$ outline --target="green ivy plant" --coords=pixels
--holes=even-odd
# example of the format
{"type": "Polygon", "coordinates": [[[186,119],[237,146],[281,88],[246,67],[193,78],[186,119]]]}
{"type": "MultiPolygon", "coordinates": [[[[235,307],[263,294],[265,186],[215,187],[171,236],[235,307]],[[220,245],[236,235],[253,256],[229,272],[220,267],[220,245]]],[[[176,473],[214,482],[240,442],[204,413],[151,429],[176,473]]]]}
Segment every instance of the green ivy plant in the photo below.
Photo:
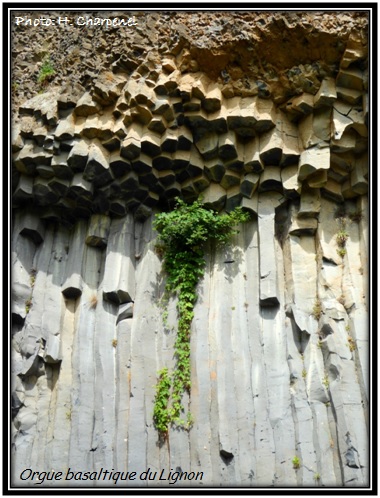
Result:
{"type": "Polygon", "coordinates": [[[157,251],[163,259],[163,268],[167,275],[165,290],[167,296],[177,296],[178,329],[175,344],[175,355],[176,363],[174,371],[170,374],[166,367],[158,373],[158,378],[153,417],[155,426],[161,436],[167,437],[170,424],[189,428],[192,422],[192,415],[188,413],[187,424],[181,419],[181,415],[185,410],[182,404],[182,398],[185,391],[190,394],[191,384],[190,351],[190,337],[191,325],[194,315],[194,308],[197,298],[196,288],[204,273],[205,262],[204,255],[206,241],[212,240],[219,244],[224,244],[230,239],[232,235],[238,233],[237,224],[250,220],[250,215],[238,207],[229,213],[220,215],[216,212],[205,208],[199,200],[189,205],[177,197],[175,208],[171,211],[158,214],[154,221],[154,227],[158,233],[157,251]]]}
{"type": "Polygon", "coordinates": [[[169,426],[171,414],[168,409],[169,397],[170,399],[171,380],[168,373],[168,369],[164,368],[158,372],[158,382],[156,386],[156,393],[154,411],[153,418],[155,425],[156,429],[162,434],[166,434],[169,426]]]}

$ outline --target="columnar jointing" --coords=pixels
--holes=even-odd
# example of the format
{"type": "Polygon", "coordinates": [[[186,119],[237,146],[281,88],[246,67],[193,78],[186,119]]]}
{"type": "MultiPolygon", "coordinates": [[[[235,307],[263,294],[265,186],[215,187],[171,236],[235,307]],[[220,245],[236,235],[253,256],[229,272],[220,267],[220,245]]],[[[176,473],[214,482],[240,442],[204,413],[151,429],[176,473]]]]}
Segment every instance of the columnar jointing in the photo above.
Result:
{"type": "MultiPolygon", "coordinates": [[[[362,51],[351,45],[344,52],[337,75],[321,78],[319,90],[300,93],[281,103],[260,92],[252,96],[233,95],[201,71],[182,74],[173,56],[165,59],[160,73],[145,64],[137,67],[124,58],[109,72],[101,73],[90,91],[52,89],[22,104],[13,132],[13,200],[15,211],[13,230],[13,348],[14,482],[33,486],[18,479],[23,468],[87,471],[103,469],[139,472],[174,468],[204,473],[203,485],[283,486],[365,486],[368,481],[367,412],[368,394],[366,275],[367,251],[368,109],[362,51]],[[160,302],[164,287],[161,262],[154,250],[153,213],[174,207],[176,196],[191,201],[201,197],[205,205],[219,212],[241,206],[252,213],[252,219],[227,248],[210,250],[205,278],[200,285],[193,326],[191,407],[195,422],[190,432],[170,431],[170,448],[158,444],[152,420],[156,371],[165,366],[172,367],[176,320],[175,303],[169,302],[169,328],[164,327],[160,302]],[[300,470],[294,469],[293,458],[300,458],[300,470]]],[[[200,485],[189,481],[176,485],[200,485]]]]}

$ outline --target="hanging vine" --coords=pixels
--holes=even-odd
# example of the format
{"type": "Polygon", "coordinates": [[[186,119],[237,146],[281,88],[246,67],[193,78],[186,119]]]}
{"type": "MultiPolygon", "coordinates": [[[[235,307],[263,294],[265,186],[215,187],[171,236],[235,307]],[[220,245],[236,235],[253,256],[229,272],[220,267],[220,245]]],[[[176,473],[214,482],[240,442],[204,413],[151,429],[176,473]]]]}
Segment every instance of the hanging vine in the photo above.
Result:
{"type": "Polygon", "coordinates": [[[178,328],[175,344],[175,356],[176,362],[174,370],[170,375],[167,368],[162,369],[158,374],[153,418],[155,426],[161,436],[166,437],[170,425],[190,427],[192,420],[189,412],[187,423],[180,417],[185,410],[182,403],[183,394],[191,390],[190,345],[191,324],[194,316],[194,308],[197,298],[196,288],[204,273],[205,262],[204,255],[206,241],[213,240],[220,244],[224,244],[230,239],[232,235],[238,233],[236,227],[239,223],[249,221],[250,215],[239,207],[227,214],[220,215],[212,210],[206,209],[198,200],[189,205],[177,198],[175,208],[170,212],[157,214],[153,225],[159,234],[157,246],[157,252],[163,257],[163,267],[167,275],[165,291],[167,296],[177,296],[178,328]]]}

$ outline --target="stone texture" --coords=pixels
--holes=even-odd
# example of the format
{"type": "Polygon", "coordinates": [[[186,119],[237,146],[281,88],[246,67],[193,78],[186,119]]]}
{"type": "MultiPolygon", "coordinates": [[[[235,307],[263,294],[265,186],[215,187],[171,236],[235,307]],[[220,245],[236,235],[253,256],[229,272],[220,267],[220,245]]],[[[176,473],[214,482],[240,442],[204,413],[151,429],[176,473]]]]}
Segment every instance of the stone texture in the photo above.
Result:
{"type": "Polygon", "coordinates": [[[240,185],[240,190],[243,196],[249,198],[251,198],[253,194],[257,188],[259,183],[259,175],[256,173],[250,173],[246,175],[245,175],[240,185]]]}
{"type": "Polygon", "coordinates": [[[345,87],[351,89],[357,90],[359,91],[363,89],[363,79],[364,79],[362,71],[358,69],[351,68],[347,69],[341,69],[338,74],[336,80],[337,86],[345,87]]]}
{"type": "Polygon", "coordinates": [[[274,240],[274,224],[275,208],[278,204],[276,197],[272,192],[259,195],[258,204],[259,236],[260,272],[260,304],[263,306],[277,306],[279,303],[279,293],[277,277],[277,269],[274,240]]]}
{"type": "Polygon", "coordinates": [[[355,159],[355,166],[351,172],[350,181],[351,187],[356,193],[361,194],[365,194],[368,189],[368,181],[367,183],[368,175],[368,156],[369,155],[365,154],[355,159]]]}
{"type": "Polygon", "coordinates": [[[77,223],[72,235],[72,242],[70,246],[70,250],[68,255],[66,275],[65,279],[62,285],[62,292],[65,297],[69,299],[77,299],[82,293],[83,284],[82,277],[82,259],[79,255],[83,254],[83,246],[87,229],[85,221],[77,223]]]}
{"type": "Polygon", "coordinates": [[[121,304],[119,307],[119,311],[116,323],[117,325],[120,321],[128,319],[133,317],[133,303],[129,302],[130,303],[121,304]]]}
{"type": "MultiPolygon", "coordinates": [[[[14,485],[33,486],[18,479],[23,468],[95,471],[102,468],[137,471],[168,469],[204,472],[203,482],[177,482],[176,487],[353,487],[367,486],[371,464],[368,450],[371,366],[368,359],[368,255],[369,231],[367,190],[370,175],[368,151],[368,20],[366,12],[222,12],[153,12],[137,13],[134,29],[57,28],[49,41],[56,73],[44,88],[36,84],[46,41],[43,31],[14,25],[12,55],[13,182],[12,255],[12,450],[14,485]],[[165,272],[155,249],[154,213],[173,208],[177,195],[189,201],[200,197],[207,207],[222,213],[239,206],[253,215],[226,246],[207,245],[204,277],[199,282],[191,338],[191,396],[184,395],[185,419],[189,408],[195,420],[190,431],[170,428],[168,441],[159,441],[152,419],[157,371],[164,367],[173,368],[177,321],[176,298],[164,305],[165,272]],[[348,218],[345,254],[337,254],[338,212],[348,218]],[[293,457],[300,457],[300,469],[293,469],[293,457]],[[167,323],[162,313],[167,305],[167,323]]],[[[138,487],[153,487],[153,482],[138,482],[138,487]]],[[[104,487],[105,482],[92,482],[94,488],[104,487]]]]}
{"type": "Polygon", "coordinates": [[[20,151],[16,153],[14,159],[14,163],[17,169],[21,173],[28,174],[35,174],[37,164],[41,164],[50,165],[52,158],[51,154],[46,151],[41,147],[36,146],[34,142],[30,141],[26,141],[25,145],[20,151]]]}
{"type": "MultiPolygon", "coordinates": [[[[189,433],[173,431],[170,440],[176,449],[173,458],[183,466],[209,473],[206,481],[211,485],[245,479],[253,486],[272,484],[274,472],[288,484],[302,477],[304,483],[314,484],[313,475],[318,469],[325,483],[339,483],[340,473],[332,463],[341,451],[345,480],[363,471],[345,463],[365,462],[365,447],[359,443],[365,430],[357,402],[361,405],[362,393],[351,388],[352,409],[341,404],[342,388],[330,375],[331,402],[324,386],[325,371],[334,372],[342,366],[323,358],[323,348],[348,355],[347,339],[331,342],[338,329],[324,339],[322,350],[313,341],[319,324],[311,315],[318,284],[315,242],[312,235],[289,235],[288,241],[291,258],[279,251],[274,235],[275,215],[280,199],[274,200],[278,194],[267,192],[260,195],[257,211],[259,219],[244,226],[231,245],[208,254],[205,278],[200,285],[192,336],[192,412],[196,423],[189,433]],[[338,408],[341,423],[350,428],[351,443],[331,446],[336,434],[326,405],[328,401],[338,408]],[[266,294],[262,284],[269,278],[262,271],[273,272],[275,293],[266,294]],[[286,295],[292,296],[291,319],[286,318],[280,305],[286,295]],[[301,471],[292,470],[292,458],[299,454],[302,462],[301,471]],[[240,431],[231,430],[231,419],[236,418],[240,431]],[[352,445],[358,452],[359,461],[348,452],[352,445]],[[293,330],[281,325],[293,321],[293,330]],[[256,458],[254,448],[260,448],[260,458],[256,458]],[[316,438],[317,444],[310,441],[310,433],[316,438]],[[284,270],[289,280],[280,277],[284,270]],[[359,417],[360,425],[351,423],[359,417]],[[289,405],[295,414],[289,416],[289,405]],[[326,431],[319,430],[322,423],[326,431]]],[[[168,459],[167,448],[156,446],[157,439],[151,419],[156,371],[164,365],[171,365],[174,335],[163,332],[158,301],[163,291],[163,282],[156,278],[162,266],[153,249],[151,219],[140,225],[130,216],[112,223],[106,252],[84,245],[86,223],[62,244],[69,243],[68,260],[57,258],[51,268],[52,276],[72,274],[73,262],[77,264],[82,283],[82,297],[78,300],[69,299],[61,309],[60,341],[53,336],[42,348],[34,346],[32,330],[29,325],[29,361],[19,359],[23,374],[40,372],[38,362],[42,358],[49,369],[60,363],[60,375],[55,371],[59,398],[48,408],[36,389],[25,391],[25,381],[16,389],[20,400],[26,393],[30,400],[19,409],[15,424],[22,430],[29,429],[29,438],[42,437],[38,419],[50,410],[55,410],[56,416],[46,430],[56,436],[47,449],[37,451],[56,466],[61,464],[64,447],[67,465],[103,466],[108,465],[133,465],[142,471],[157,459],[168,459]],[[119,300],[102,301],[94,291],[94,285],[105,293],[108,287],[119,300]],[[130,294],[133,287],[135,304],[121,304],[119,289],[130,294]],[[129,287],[119,280],[134,272],[132,266],[136,266],[137,272],[129,287]],[[85,414],[95,416],[95,429],[87,426],[85,414]],[[141,440],[151,447],[149,454],[141,450],[141,440]],[[110,378],[118,396],[110,398],[110,378]],[[99,452],[99,463],[93,462],[88,456],[99,452]],[[104,431],[105,426],[114,428],[110,438],[104,431]]],[[[19,453],[30,459],[30,444],[17,429],[15,439],[19,453]]],[[[38,270],[44,266],[44,258],[52,254],[52,245],[43,243],[44,257],[39,259],[38,270]]],[[[334,203],[321,198],[324,213],[332,213],[334,203]]],[[[169,326],[176,324],[174,301],[169,308],[169,326]]],[[[355,313],[355,328],[363,330],[363,315],[355,313]]],[[[32,309],[36,320],[42,303],[36,297],[32,309]]],[[[334,230],[329,237],[324,231],[321,240],[330,246],[334,230]]],[[[352,246],[349,250],[353,263],[359,261],[352,246]]],[[[361,372],[364,380],[367,370],[363,355],[361,372]]],[[[47,285],[41,274],[36,290],[47,285]]],[[[54,233],[50,227],[45,239],[53,241],[54,233]]],[[[355,340],[364,349],[365,334],[355,340]]],[[[326,313],[334,309],[324,297],[326,313]]],[[[350,378],[355,375],[347,370],[344,376],[350,378]]],[[[39,386],[46,376],[39,374],[39,386]]],[[[341,316],[348,316],[342,306],[341,316]]],[[[319,215],[325,227],[327,220],[319,215]]]]}
{"type": "Polygon", "coordinates": [[[128,215],[125,219],[115,220],[111,223],[107,248],[107,263],[105,269],[105,276],[103,282],[103,292],[104,298],[113,303],[120,304],[126,303],[134,300],[135,292],[135,275],[134,264],[135,254],[134,243],[133,218],[128,215]],[[123,255],[126,250],[129,257],[125,258],[123,255]]]}
{"type": "Polygon", "coordinates": [[[13,194],[13,202],[17,204],[18,203],[22,204],[23,203],[29,201],[33,198],[33,178],[25,175],[20,175],[18,179],[16,187],[13,194]]]}
{"type": "Polygon", "coordinates": [[[302,181],[308,177],[312,174],[321,170],[328,170],[330,165],[330,149],[327,147],[318,148],[320,147],[313,147],[315,148],[308,149],[302,152],[299,163],[298,180],[302,181]]]}
{"type": "Polygon", "coordinates": [[[289,228],[289,235],[295,235],[299,236],[303,234],[314,235],[316,231],[318,223],[316,219],[312,218],[295,218],[289,228]]]}
{"type": "Polygon", "coordinates": [[[109,155],[107,151],[97,142],[93,142],[89,149],[89,153],[88,160],[86,164],[85,169],[83,173],[83,178],[88,181],[92,182],[97,185],[103,185],[109,183],[112,179],[112,175],[109,166],[109,155]]]}
{"type": "Polygon", "coordinates": [[[58,113],[57,98],[58,94],[57,89],[53,89],[43,94],[37,95],[33,98],[24,103],[20,108],[20,113],[34,114],[36,118],[42,117],[46,124],[53,126],[57,124],[58,118],[58,113]]]}
{"type": "Polygon", "coordinates": [[[331,106],[337,98],[337,93],[334,79],[330,77],[329,78],[325,78],[322,82],[317,94],[314,97],[314,107],[316,108],[326,106],[331,106]]]}
{"type": "Polygon", "coordinates": [[[21,228],[19,233],[24,237],[31,239],[37,246],[43,242],[44,238],[45,229],[44,225],[36,213],[29,212],[25,214],[22,220],[22,225],[19,227],[21,228]]]}
{"type": "Polygon", "coordinates": [[[298,165],[289,165],[291,166],[284,167],[281,171],[281,180],[284,191],[285,194],[290,197],[298,197],[300,189],[300,185],[298,181],[298,165]]]}
{"type": "Polygon", "coordinates": [[[221,211],[224,207],[227,195],[224,188],[217,184],[211,184],[210,188],[206,192],[206,193],[203,197],[203,201],[206,206],[216,211],[221,211]]]}
{"type": "Polygon", "coordinates": [[[258,138],[257,138],[247,143],[244,147],[244,156],[245,168],[247,172],[252,172],[259,173],[263,171],[264,167],[262,160],[260,156],[259,142],[258,138]]]}
{"type": "Polygon", "coordinates": [[[269,191],[273,191],[282,192],[283,190],[281,179],[281,171],[279,167],[275,166],[267,166],[264,170],[260,177],[259,191],[262,192],[269,191]]]}
{"type": "Polygon", "coordinates": [[[97,215],[92,215],[90,220],[86,238],[86,244],[90,246],[102,248],[106,247],[110,228],[111,221],[109,217],[102,215],[95,214],[97,215]]]}
{"type": "Polygon", "coordinates": [[[320,190],[311,188],[306,185],[302,186],[300,206],[298,213],[298,217],[306,216],[306,217],[310,216],[314,217],[317,216],[320,210],[321,203],[320,198],[320,190]]]}
{"type": "Polygon", "coordinates": [[[100,107],[100,105],[95,102],[89,92],[85,92],[82,96],[77,103],[75,108],[74,111],[77,116],[82,116],[86,117],[95,114],[99,111],[100,107]]]}
{"type": "Polygon", "coordinates": [[[265,165],[269,165],[274,166],[279,164],[281,159],[283,146],[282,136],[281,131],[276,127],[260,136],[260,158],[265,165]]]}

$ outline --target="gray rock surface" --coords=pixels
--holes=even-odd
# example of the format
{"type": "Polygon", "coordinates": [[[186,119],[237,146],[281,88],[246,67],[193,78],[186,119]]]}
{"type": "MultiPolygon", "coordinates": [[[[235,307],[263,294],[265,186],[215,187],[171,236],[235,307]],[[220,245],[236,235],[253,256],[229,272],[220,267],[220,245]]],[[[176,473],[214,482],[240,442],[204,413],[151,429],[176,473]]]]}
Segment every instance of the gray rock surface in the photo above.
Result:
{"type": "MultiPolygon", "coordinates": [[[[223,44],[215,41],[225,26],[214,12],[212,26],[198,13],[176,13],[163,24],[155,12],[140,18],[131,40],[122,38],[122,29],[107,31],[107,41],[85,31],[80,59],[98,40],[108,58],[104,68],[98,58],[85,57],[89,64],[101,68],[96,74],[67,56],[84,74],[64,88],[50,86],[45,93],[26,99],[16,111],[12,147],[13,208],[12,245],[12,439],[13,485],[33,487],[35,482],[19,480],[22,469],[95,472],[102,469],[137,472],[168,470],[203,473],[202,481],[177,481],[175,487],[366,487],[370,479],[370,456],[368,447],[370,386],[368,303],[368,110],[364,16],[339,13],[341,23],[330,24],[330,13],[303,14],[298,18],[278,13],[233,14],[234,29],[223,34],[223,44]],[[225,247],[207,244],[205,273],[198,285],[191,335],[191,393],[183,396],[184,417],[190,412],[195,420],[190,430],[171,427],[166,441],[159,439],[152,420],[158,370],[175,368],[174,348],[177,326],[176,298],[164,300],[165,276],[153,224],[155,213],[173,208],[177,196],[189,201],[200,198],[208,208],[225,213],[239,206],[253,215],[225,247]],[[291,29],[295,50],[285,50],[285,35],[291,29]]],[[[167,481],[121,481],[115,487],[169,486],[167,481]]],[[[14,54],[19,64],[27,40],[21,27],[14,54]]],[[[88,486],[88,482],[66,481],[61,487],[88,486]]],[[[78,45],[71,30],[65,48],[78,45]]],[[[99,489],[107,483],[98,480],[90,485],[99,489]]]]}

